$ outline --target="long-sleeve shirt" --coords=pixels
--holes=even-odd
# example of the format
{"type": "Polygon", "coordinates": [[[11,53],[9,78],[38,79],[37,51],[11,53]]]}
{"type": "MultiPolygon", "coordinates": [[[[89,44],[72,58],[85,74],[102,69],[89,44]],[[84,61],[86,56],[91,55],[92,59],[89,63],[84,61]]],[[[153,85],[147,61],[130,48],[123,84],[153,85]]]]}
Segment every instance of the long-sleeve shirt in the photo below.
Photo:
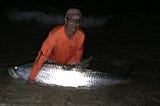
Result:
{"type": "Polygon", "coordinates": [[[41,68],[44,62],[49,59],[52,59],[55,63],[60,64],[64,64],[79,63],[83,53],[83,49],[85,36],[84,32],[80,29],[79,29],[75,32],[73,37],[69,39],[65,34],[64,25],[60,26],[58,26],[54,28],[50,31],[48,36],[43,43],[41,49],[39,51],[34,63],[30,74],[29,79],[34,80],[36,76],[41,68]]]}

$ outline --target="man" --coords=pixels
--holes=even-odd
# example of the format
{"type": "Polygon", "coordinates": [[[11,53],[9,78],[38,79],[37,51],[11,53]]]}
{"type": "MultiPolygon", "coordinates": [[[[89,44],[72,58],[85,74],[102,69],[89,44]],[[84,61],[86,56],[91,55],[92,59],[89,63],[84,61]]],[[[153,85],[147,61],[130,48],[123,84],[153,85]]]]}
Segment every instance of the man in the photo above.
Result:
{"type": "Polygon", "coordinates": [[[50,59],[54,62],[58,64],[76,64],[80,63],[83,53],[83,49],[85,36],[84,32],[79,28],[81,22],[82,16],[80,10],[75,8],[72,8],[68,10],[65,15],[65,24],[63,25],[58,26],[54,28],[50,31],[48,36],[43,43],[43,44],[39,52],[38,51],[38,55],[36,58],[31,71],[28,82],[31,83],[33,83],[38,72],[46,60],[50,59]]]}

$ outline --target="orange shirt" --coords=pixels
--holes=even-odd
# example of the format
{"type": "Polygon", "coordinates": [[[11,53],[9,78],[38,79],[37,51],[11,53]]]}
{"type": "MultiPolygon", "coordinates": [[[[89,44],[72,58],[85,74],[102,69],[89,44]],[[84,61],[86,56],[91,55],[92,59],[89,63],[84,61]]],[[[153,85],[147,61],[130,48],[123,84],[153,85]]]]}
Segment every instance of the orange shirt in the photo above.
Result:
{"type": "Polygon", "coordinates": [[[60,64],[70,64],[74,62],[75,63],[79,63],[83,53],[83,46],[85,37],[83,31],[79,29],[75,32],[74,36],[70,39],[66,36],[64,29],[64,25],[62,26],[58,26],[54,28],[50,31],[48,36],[45,41],[44,41],[42,46],[34,63],[31,71],[29,79],[34,80],[43,63],[48,59],[52,59],[55,63],[60,64]]]}

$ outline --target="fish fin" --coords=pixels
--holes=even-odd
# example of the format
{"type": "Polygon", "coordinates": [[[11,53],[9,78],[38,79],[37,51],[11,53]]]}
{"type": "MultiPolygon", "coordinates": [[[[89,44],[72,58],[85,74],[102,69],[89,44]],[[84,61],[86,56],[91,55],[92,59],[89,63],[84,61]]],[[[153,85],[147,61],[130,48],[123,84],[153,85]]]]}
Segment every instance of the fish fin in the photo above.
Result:
{"type": "Polygon", "coordinates": [[[78,65],[80,68],[87,68],[88,67],[90,62],[92,61],[93,57],[91,56],[86,59],[80,62],[78,65]]]}

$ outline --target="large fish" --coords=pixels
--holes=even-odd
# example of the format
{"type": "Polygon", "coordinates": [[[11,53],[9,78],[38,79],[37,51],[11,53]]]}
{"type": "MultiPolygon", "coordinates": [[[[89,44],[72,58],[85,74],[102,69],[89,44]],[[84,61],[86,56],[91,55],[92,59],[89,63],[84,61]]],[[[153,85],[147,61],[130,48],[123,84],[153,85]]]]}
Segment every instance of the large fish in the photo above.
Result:
{"type": "MultiPolygon", "coordinates": [[[[96,87],[111,84],[115,84],[123,81],[125,80],[119,77],[113,76],[107,73],[104,73],[87,69],[83,69],[78,67],[74,67],[58,65],[50,63],[44,63],[42,67],[37,75],[35,79],[35,81],[42,84],[46,84],[52,86],[59,85],[57,86],[75,87],[85,87],[89,88],[92,87],[96,87]]],[[[30,72],[31,72],[32,64],[33,63],[29,63],[29,64],[22,65],[9,68],[8,73],[9,71],[10,76],[17,79],[21,79],[28,80],[30,72]]]]}

